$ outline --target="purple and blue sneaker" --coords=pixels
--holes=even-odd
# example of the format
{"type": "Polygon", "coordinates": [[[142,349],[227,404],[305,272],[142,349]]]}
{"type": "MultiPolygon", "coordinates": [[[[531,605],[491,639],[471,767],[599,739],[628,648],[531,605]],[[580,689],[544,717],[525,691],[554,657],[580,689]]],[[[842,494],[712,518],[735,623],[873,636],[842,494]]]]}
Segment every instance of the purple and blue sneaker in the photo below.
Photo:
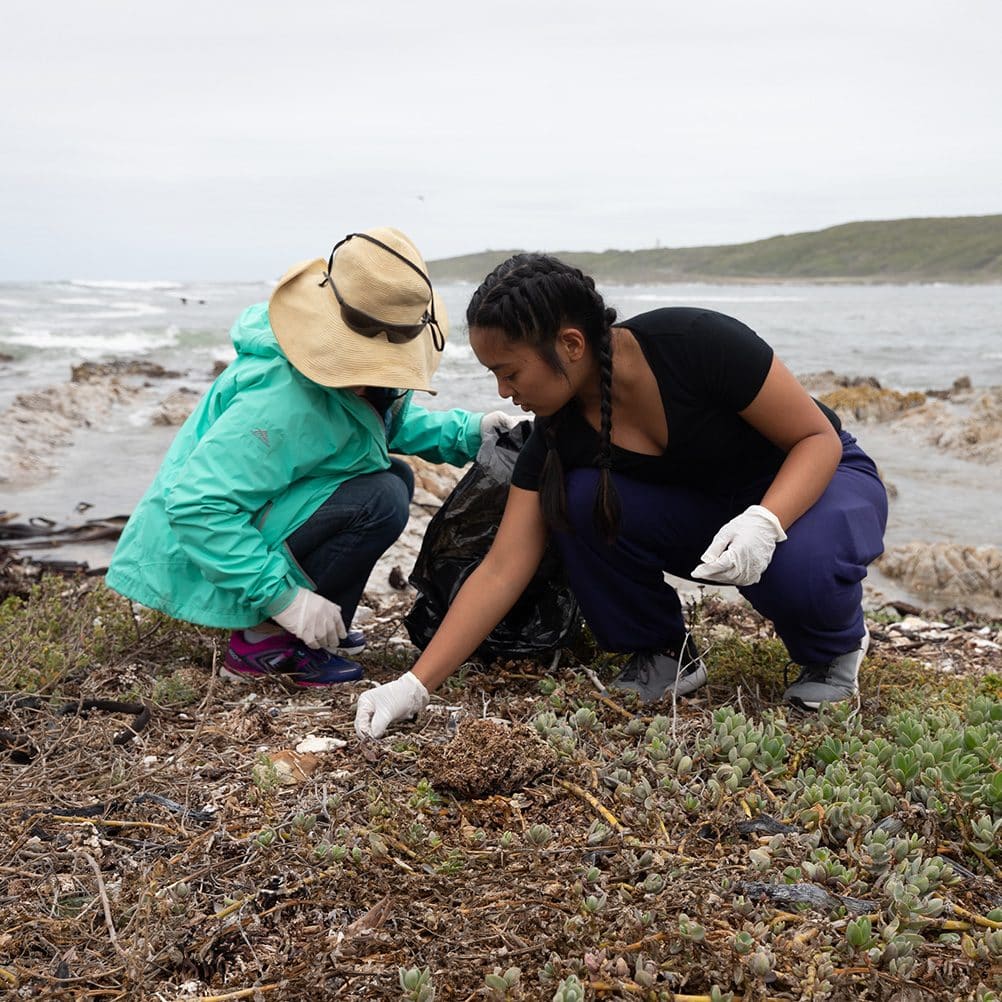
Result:
{"type": "MultiPolygon", "coordinates": [[[[322,687],[359,679],[364,674],[361,665],[323,649],[312,650],[289,633],[274,634],[256,642],[247,642],[242,631],[233,631],[220,675],[232,681],[257,680],[271,675],[283,683],[305,688],[322,687]]],[[[364,648],[364,636],[358,649],[364,648]]]]}
{"type": "Polygon", "coordinates": [[[348,630],[346,637],[340,641],[338,650],[340,654],[355,655],[360,653],[366,648],[366,638],[364,632],[360,630],[348,630]]]}
{"type": "Polygon", "coordinates": [[[296,643],[292,661],[280,668],[278,673],[281,680],[299,687],[322,687],[360,679],[363,674],[362,666],[351,660],[332,653],[322,648],[314,650],[301,643],[296,643]]]}

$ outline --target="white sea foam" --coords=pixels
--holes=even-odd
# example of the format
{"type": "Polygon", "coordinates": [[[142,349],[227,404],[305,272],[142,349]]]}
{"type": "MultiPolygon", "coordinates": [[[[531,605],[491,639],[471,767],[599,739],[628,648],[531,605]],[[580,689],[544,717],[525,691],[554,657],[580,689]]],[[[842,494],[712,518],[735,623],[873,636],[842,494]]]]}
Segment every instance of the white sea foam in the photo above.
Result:
{"type": "Polygon", "coordinates": [[[130,315],[156,315],[166,313],[165,307],[148,303],[133,301],[118,301],[110,304],[113,309],[117,311],[125,311],[130,315]]]}
{"type": "Polygon", "coordinates": [[[627,293],[628,299],[639,302],[662,302],[679,303],[683,302],[744,303],[797,303],[806,301],[804,297],[768,295],[722,295],[710,293],[705,293],[697,295],[679,294],[639,294],[627,293]]]}
{"type": "Polygon", "coordinates": [[[167,280],[145,281],[97,280],[77,280],[70,280],[68,284],[75,287],[112,290],[139,291],[152,291],[176,289],[183,288],[182,283],[167,280]]]}
{"type": "Polygon", "coordinates": [[[6,344],[37,348],[45,350],[66,350],[77,356],[90,352],[113,353],[120,355],[146,354],[165,345],[164,335],[127,331],[95,334],[55,331],[48,328],[34,328],[15,325],[1,338],[6,344]]]}
{"type": "Polygon", "coordinates": [[[158,404],[145,404],[133,410],[126,416],[126,420],[129,426],[135,428],[145,428],[150,426],[153,422],[153,418],[159,408],[158,404]]]}
{"type": "Polygon", "coordinates": [[[123,319],[162,315],[167,311],[162,307],[149,304],[134,302],[112,302],[99,304],[106,308],[96,311],[92,310],[60,313],[60,320],[119,320],[123,319]]]}
{"type": "Polygon", "coordinates": [[[451,340],[447,344],[445,351],[445,359],[451,359],[478,362],[471,347],[467,341],[451,340]]]}
{"type": "Polygon", "coordinates": [[[30,345],[34,343],[31,339],[36,337],[45,338],[51,335],[51,329],[47,327],[29,326],[17,324],[13,324],[4,335],[4,340],[9,343],[24,344],[30,345]]]}

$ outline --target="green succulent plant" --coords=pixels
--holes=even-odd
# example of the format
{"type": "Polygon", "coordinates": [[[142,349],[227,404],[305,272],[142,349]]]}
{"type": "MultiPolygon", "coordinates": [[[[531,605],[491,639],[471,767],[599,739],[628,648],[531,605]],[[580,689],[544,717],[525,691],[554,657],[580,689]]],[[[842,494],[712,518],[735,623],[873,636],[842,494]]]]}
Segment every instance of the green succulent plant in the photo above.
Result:
{"type": "Polygon", "coordinates": [[[585,991],[583,986],[579,979],[576,975],[572,974],[560,982],[556,991],[553,996],[552,1002],[584,1002],[585,996],[585,991]]]}
{"type": "Polygon", "coordinates": [[[399,968],[399,984],[404,993],[402,999],[406,1002],[434,1002],[436,991],[431,982],[431,974],[428,968],[415,968],[399,968]]]}

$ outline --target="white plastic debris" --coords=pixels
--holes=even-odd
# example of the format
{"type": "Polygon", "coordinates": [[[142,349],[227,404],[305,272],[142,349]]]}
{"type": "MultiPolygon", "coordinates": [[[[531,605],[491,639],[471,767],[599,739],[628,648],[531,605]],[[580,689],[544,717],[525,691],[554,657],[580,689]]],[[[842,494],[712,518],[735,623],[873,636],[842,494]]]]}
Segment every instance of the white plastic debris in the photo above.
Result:
{"type": "Polygon", "coordinates": [[[310,733],[306,738],[299,742],[295,747],[296,753],[319,753],[330,752],[345,747],[348,743],[341,739],[333,737],[318,737],[310,733]]]}

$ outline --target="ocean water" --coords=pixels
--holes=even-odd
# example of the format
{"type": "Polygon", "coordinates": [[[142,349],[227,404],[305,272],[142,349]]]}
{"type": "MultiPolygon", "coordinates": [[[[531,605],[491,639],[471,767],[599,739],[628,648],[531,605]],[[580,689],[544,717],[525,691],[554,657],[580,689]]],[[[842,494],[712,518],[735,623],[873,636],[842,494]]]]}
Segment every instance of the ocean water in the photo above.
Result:
{"type": "MultiPolygon", "coordinates": [[[[757,330],[796,374],[832,370],[852,376],[873,376],[886,386],[904,390],[948,389],[956,378],[967,375],[976,387],[1002,386],[1002,286],[909,285],[905,286],[721,285],[681,284],[660,286],[601,286],[607,301],[624,317],[668,305],[699,305],[733,315],[757,330]]],[[[273,282],[213,283],[68,281],[39,283],[0,283],[0,413],[24,391],[66,383],[74,363],[127,358],[153,361],[182,374],[174,383],[200,390],[208,386],[214,363],[234,357],[227,331],[243,307],[268,298],[273,282]]],[[[898,489],[888,541],[941,540],[1002,544],[1002,507],[998,503],[998,471],[897,440],[879,425],[852,429],[898,489]]],[[[175,429],[150,427],[146,411],[115,413],[109,421],[79,434],[76,447],[58,453],[59,471],[45,482],[17,490],[0,486],[0,509],[60,519],[80,501],[92,504],[95,517],[130,511],[152,477],[175,429]]],[[[473,285],[455,282],[439,286],[453,327],[436,381],[439,395],[418,397],[429,408],[464,407],[479,410],[501,407],[493,377],[479,366],[467,343],[464,314],[473,285]]]]}
{"type": "MultiPolygon", "coordinates": [[[[687,285],[602,287],[605,298],[624,317],[668,305],[701,305],[735,316],[759,332],[795,373],[831,370],[851,375],[872,376],[897,389],[948,388],[956,377],[967,374],[976,385],[1002,385],[1002,286],[911,285],[907,286],[687,285]]],[[[188,386],[205,383],[215,361],[233,358],[227,331],[243,307],[268,298],[273,287],[271,282],[214,284],[159,282],[82,282],[0,283],[0,354],[12,357],[0,365],[0,411],[21,391],[66,381],[72,363],[140,357],[186,373],[188,386]]],[[[439,286],[453,326],[437,382],[439,392],[432,405],[478,408],[495,404],[493,382],[475,361],[465,335],[465,308],[474,287],[464,282],[439,286]]]]}

